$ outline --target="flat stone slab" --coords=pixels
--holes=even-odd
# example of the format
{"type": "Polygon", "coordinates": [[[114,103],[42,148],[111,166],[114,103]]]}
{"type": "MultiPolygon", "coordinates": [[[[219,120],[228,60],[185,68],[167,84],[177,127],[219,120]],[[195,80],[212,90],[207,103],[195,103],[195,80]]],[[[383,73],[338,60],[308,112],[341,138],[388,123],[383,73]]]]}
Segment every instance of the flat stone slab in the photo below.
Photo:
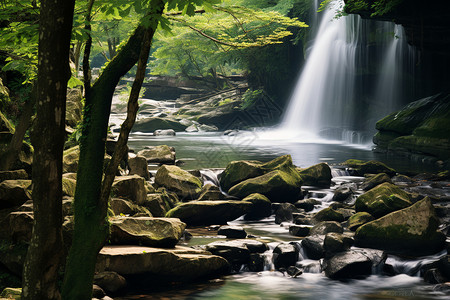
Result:
{"type": "Polygon", "coordinates": [[[151,274],[157,275],[160,278],[167,278],[171,280],[182,281],[190,281],[199,278],[206,277],[219,276],[227,273],[229,268],[228,263],[223,257],[213,255],[208,251],[193,249],[188,247],[178,246],[170,249],[135,246],[106,246],[100,252],[98,256],[96,268],[96,272],[113,271],[122,275],[151,274]]]}

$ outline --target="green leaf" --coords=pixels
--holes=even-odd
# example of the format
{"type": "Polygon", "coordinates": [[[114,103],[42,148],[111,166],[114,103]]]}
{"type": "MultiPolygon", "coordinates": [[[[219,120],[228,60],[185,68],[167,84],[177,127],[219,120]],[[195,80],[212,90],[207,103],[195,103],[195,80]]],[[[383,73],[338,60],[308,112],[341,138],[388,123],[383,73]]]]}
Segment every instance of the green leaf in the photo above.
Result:
{"type": "Polygon", "coordinates": [[[68,82],[68,87],[70,88],[74,88],[78,86],[83,86],[83,81],[82,81],[79,79],[73,76],[72,75],[68,82]]]}

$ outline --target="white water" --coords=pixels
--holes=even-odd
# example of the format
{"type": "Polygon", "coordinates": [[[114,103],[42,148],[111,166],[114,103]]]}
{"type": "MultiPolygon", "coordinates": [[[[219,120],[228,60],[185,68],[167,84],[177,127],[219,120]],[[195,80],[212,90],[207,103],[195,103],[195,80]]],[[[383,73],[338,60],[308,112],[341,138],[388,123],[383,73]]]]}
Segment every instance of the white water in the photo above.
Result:
{"type": "MultiPolygon", "coordinates": [[[[280,127],[280,132],[284,132],[288,137],[305,137],[312,139],[319,136],[352,144],[364,144],[370,140],[377,120],[399,108],[401,84],[401,73],[403,66],[403,57],[409,57],[409,48],[406,44],[402,28],[391,23],[363,20],[358,16],[354,15],[336,18],[336,11],[342,8],[343,0],[336,0],[331,3],[327,9],[319,14],[320,24],[310,48],[306,51],[308,55],[302,72],[292,96],[280,127]],[[375,57],[381,66],[377,73],[379,78],[365,78],[361,76],[367,69],[375,57]],[[374,98],[366,102],[367,94],[374,98]],[[375,48],[373,38],[377,41],[375,48]]],[[[315,1],[316,8],[319,1],[315,1]]]]}

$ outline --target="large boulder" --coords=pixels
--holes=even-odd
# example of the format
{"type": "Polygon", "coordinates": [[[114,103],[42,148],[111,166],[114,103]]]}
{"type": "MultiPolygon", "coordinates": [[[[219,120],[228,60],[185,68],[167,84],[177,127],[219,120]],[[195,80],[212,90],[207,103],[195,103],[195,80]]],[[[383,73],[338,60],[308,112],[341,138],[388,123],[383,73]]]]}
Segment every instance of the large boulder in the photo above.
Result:
{"type": "Polygon", "coordinates": [[[158,282],[166,280],[170,282],[173,281],[192,281],[197,279],[222,275],[227,273],[229,269],[228,262],[222,257],[213,255],[207,251],[178,246],[173,249],[168,249],[132,246],[106,246],[100,252],[97,259],[96,272],[113,271],[125,276],[138,275],[141,277],[148,276],[154,279],[158,279],[158,282]]]}
{"type": "Polygon", "coordinates": [[[367,191],[385,182],[392,183],[392,182],[389,176],[385,173],[380,173],[370,177],[366,178],[362,184],[360,188],[364,190],[365,191],[367,191]]]}
{"type": "Polygon", "coordinates": [[[176,166],[166,165],[162,165],[158,170],[155,176],[155,183],[159,186],[164,187],[171,191],[175,192],[181,199],[197,199],[201,191],[202,186],[202,182],[199,178],[180,168],[176,166]]]}
{"type": "Polygon", "coordinates": [[[321,210],[314,215],[312,220],[317,223],[327,221],[343,222],[345,219],[344,215],[340,212],[336,210],[331,207],[328,207],[321,210]]]}
{"type": "Polygon", "coordinates": [[[282,268],[287,268],[290,266],[295,266],[296,262],[298,261],[299,255],[299,250],[296,244],[294,243],[280,243],[274,248],[273,253],[273,262],[276,269],[282,268]]]}
{"type": "Polygon", "coordinates": [[[366,212],[358,212],[349,218],[347,222],[348,229],[352,230],[350,231],[355,231],[362,225],[374,220],[374,217],[370,214],[366,212]]]}
{"type": "Polygon", "coordinates": [[[110,207],[114,214],[115,215],[130,215],[132,216],[136,214],[159,217],[164,215],[153,215],[147,208],[140,206],[125,199],[119,198],[112,198],[110,201],[110,207]]]}
{"type": "Polygon", "coordinates": [[[175,218],[163,218],[141,217],[116,217],[111,219],[111,234],[110,239],[111,243],[116,244],[142,245],[156,247],[174,247],[183,234],[186,224],[175,218]]]}
{"type": "Polygon", "coordinates": [[[31,198],[31,180],[6,180],[0,183],[0,209],[12,207],[21,205],[31,198]]]}
{"type": "Polygon", "coordinates": [[[356,175],[363,176],[365,175],[363,174],[372,174],[385,173],[389,175],[390,176],[394,176],[396,173],[396,171],[388,166],[381,162],[372,160],[371,161],[367,161],[352,159],[350,159],[346,161],[341,164],[350,167],[355,173],[356,171],[356,175]]]}
{"type": "Polygon", "coordinates": [[[392,184],[386,182],[378,186],[359,196],[356,201],[355,206],[357,212],[367,212],[376,218],[381,217],[391,212],[408,207],[412,204],[410,200],[410,195],[398,187],[392,184]]]}
{"type": "Polygon", "coordinates": [[[224,258],[239,271],[241,264],[247,264],[250,268],[253,262],[252,255],[264,253],[268,249],[267,245],[259,241],[248,239],[237,239],[239,240],[225,241],[219,241],[207,244],[207,245],[201,247],[215,255],[220,256],[224,258]]]}
{"type": "Polygon", "coordinates": [[[122,197],[128,199],[137,204],[141,205],[145,202],[146,196],[145,179],[137,175],[130,175],[128,176],[117,176],[114,181],[112,187],[112,192],[115,197],[122,197]]]}
{"type": "Polygon", "coordinates": [[[324,163],[320,163],[310,167],[302,169],[298,169],[304,185],[313,186],[320,186],[329,187],[331,183],[332,174],[331,173],[331,169],[328,164],[324,163]]]}
{"type": "Polygon", "coordinates": [[[261,194],[257,193],[253,193],[255,194],[251,194],[243,199],[242,201],[244,201],[252,203],[252,205],[250,209],[246,215],[244,217],[245,220],[259,220],[268,217],[272,214],[271,203],[269,199],[265,196],[261,194]]]}
{"type": "Polygon", "coordinates": [[[219,201],[193,201],[181,204],[169,211],[165,217],[178,218],[189,225],[202,225],[225,224],[229,221],[234,220],[250,211],[252,203],[246,201],[223,200],[219,201]]]}
{"type": "Polygon", "coordinates": [[[382,251],[378,251],[362,249],[360,250],[350,250],[338,253],[324,262],[325,266],[324,270],[326,276],[332,279],[341,279],[364,278],[372,274],[372,267],[378,265],[384,261],[385,257],[382,251]]]}
{"type": "Polygon", "coordinates": [[[397,253],[415,255],[421,255],[432,254],[444,248],[445,236],[442,232],[437,231],[439,222],[435,214],[435,211],[430,199],[427,197],[411,206],[401,210],[393,212],[379,219],[372,221],[361,226],[357,230],[355,236],[355,242],[357,246],[373,248],[386,250],[390,252],[397,253]]]}
{"type": "Polygon", "coordinates": [[[227,200],[228,197],[220,191],[220,188],[215,185],[208,183],[209,184],[205,184],[202,188],[202,191],[197,200],[227,200]]]}
{"type": "Polygon", "coordinates": [[[225,170],[221,173],[220,178],[220,184],[223,190],[227,191],[233,186],[247,179],[248,179],[260,176],[275,170],[281,170],[291,174],[296,174],[298,177],[298,172],[292,162],[292,159],[290,155],[284,155],[266,163],[264,163],[257,161],[234,161],[228,164],[225,170]]]}
{"type": "Polygon", "coordinates": [[[264,195],[269,198],[273,202],[295,202],[298,198],[301,192],[301,178],[295,170],[289,173],[280,170],[276,170],[257,177],[248,179],[233,186],[228,192],[229,194],[238,198],[243,198],[254,193],[259,193],[264,195]]]}
{"type": "Polygon", "coordinates": [[[147,146],[136,154],[139,156],[145,157],[148,163],[172,164],[175,164],[176,156],[175,149],[166,145],[160,145],[156,146],[147,146]]]}
{"type": "Polygon", "coordinates": [[[374,142],[379,148],[383,148],[393,152],[403,152],[430,155],[444,160],[450,158],[450,137],[448,133],[448,128],[450,128],[450,94],[448,93],[442,93],[410,103],[399,111],[393,113],[377,122],[376,127],[379,131],[374,137],[374,142]]]}
{"type": "Polygon", "coordinates": [[[177,132],[182,132],[188,127],[177,121],[167,118],[151,117],[147,117],[149,118],[144,118],[137,121],[134,125],[132,129],[133,132],[147,132],[152,133],[159,129],[172,129],[177,132]]]}
{"type": "Polygon", "coordinates": [[[119,274],[115,272],[109,271],[105,271],[107,272],[102,272],[94,275],[94,279],[93,283],[101,287],[105,292],[110,293],[115,293],[119,291],[124,289],[127,285],[127,282],[125,278],[119,274]]]}

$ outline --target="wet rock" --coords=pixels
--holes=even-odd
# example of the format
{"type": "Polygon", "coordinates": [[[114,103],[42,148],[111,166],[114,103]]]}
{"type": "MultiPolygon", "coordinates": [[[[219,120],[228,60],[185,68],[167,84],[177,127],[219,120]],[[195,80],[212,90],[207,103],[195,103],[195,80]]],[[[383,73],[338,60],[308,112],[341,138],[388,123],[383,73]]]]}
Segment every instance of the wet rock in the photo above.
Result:
{"type": "Polygon", "coordinates": [[[259,272],[264,271],[265,261],[265,260],[264,256],[258,253],[251,253],[250,255],[250,259],[247,265],[250,272],[259,272]]]}
{"type": "Polygon", "coordinates": [[[333,201],[339,202],[343,202],[351,199],[351,198],[355,193],[357,189],[357,187],[355,183],[347,183],[340,185],[334,192],[334,194],[332,200],[333,201]]]}
{"type": "Polygon", "coordinates": [[[0,183],[0,209],[13,207],[21,205],[31,198],[31,180],[6,180],[0,183]]]}
{"type": "Polygon", "coordinates": [[[171,164],[171,165],[175,164],[176,156],[175,149],[166,145],[161,145],[157,146],[147,146],[136,154],[139,156],[145,157],[148,163],[171,164]]]}
{"type": "Polygon", "coordinates": [[[323,209],[315,214],[313,217],[313,222],[333,221],[339,222],[343,222],[345,219],[344,215],[330,207],[323,209]]]}
{"type": "Polygon", "coordinates": [[[430,284],[434,284],[443,283],[447,282],[447,278],[445,278],[437,268],[433,268],[426,271],[423,277],[425,282],[430,284]]]}
{"type": "Polygon", "coordinates": [[[381,173],[377,174],[364,180],[364,181],[360,188],[364,190],[365,191],[367,191],[385,182],[392,183],[391,178],[385,173],[381,173]]]}
{"type": "Polygon", "coordinates": [[[135,203],[139,205],[143,204],[146,198],[146,193],[145,182],[144,178],[137,175],[131,175],[127,176],[116,176],[114,181],[112,185],[112,193],[117,197],[122,197],[130,200],[135,203]]]}
{"type": "Polygon", "coordinates": [[[303,274],[303,273],[302,269],[298,268],[295,266],[289,266],[286,271],[288,275],[294,278],[295,278],[303,274]]]}
{"type": "Polygon", "coordinates": [[[356,201],[355,206],[357,212],[367,212],[376,218],[379,218],[387,214],[407,207],[413,203],[411,203],[409,195],[398,187],[387,182],[382,184],[359,196],[356,201]]]}
{"type": "Polygon", "coordinates": [[[232,187],[241,182],[248,179],[257,177],[263,175],[272,171],[279,170],[289,173],[298,174],[298,172],[292,162],[292,159],[290,155],[286,155],[277,158],[271,161],[264,163],[257,161],[234,161],[228,164],[226,168],[220,176],[220,185],[224,191],[228,191],[232,187]]]}
{"type": "Polygon", "coordinates": [[[298,247],[294,244],[290,243],[282,243],[278,245],[277,245],[273,251],[273,262],[276,269],[283,268],[287,268],[290,266],[295,266],[296,263],[299,257],[299,251],[298,247]]]}
{"type": "Polygon", "coordinates": [[[128,161],[129,175],[137,175],[144,178],[146,180],[150,180],[150,173],[149,173],[147,160],[144,156],[136,155],[136,156],[129,158],[128,157],[128,161]]]}
{"type": "Polygon", "coordinates": [[[216,126],[212,125],[207,125],[203,124],[199,126],[198,125],[198,130],[201,132],[213,132],[218,131],[218,128],[216,126]]]}
{"type": "Polygon", "coordinates": [[[107,272],[102,272],[94,275],[94,284],[98,285],[99,286],[105,291],[108,293],[115,293],[123,289],[127,286],[127,282],[125,278],[116,272],[109,271],[107,272]]]}
{"type": "Polygon", "coordinates": [[[141,217],[116,217],[110,220],[111,226],[111,232],[110,239],[111,243],[116,244],[142,245],[156,247],[174,247],[181,237],[186,226],[186,224],[175,218],[163,218],[141,217]]]}
{"type": "Polygon", "coordinates": [[[166,215],[166,217],[178,218],[189,225],[203,225],[226,224],[226,222],[234,220],[245,214],[251,209],[252,205],[251,203],[242,201],[226,200],[222,200],[218,201],[193,201],[181,204],[169,211],[166,215]]]}
{"type": "Polygon", "coordinates": [[[180,199],[197,199],[201,191],[202,185],[201,179],[192,175],[188,172],[176,166],[162,165],[158,170],[155,176],[155,183],[159,186],[164,187],[171,191],[175,192],[180,199]]]}
{"type": "Polygon", "coordinates": [[[314,236],[309,236],[303,239],[302,242],[302,246],[308,258],[317,260],[323,258],[325,254],[324,245],[323,247],[325,236],[323,235],[312,235],[314,236]]]}
{"type": "Polygon", "coordinates": [[[348,250],[352,246],[354,242],[353,238],[350,237],[344,234],[340,233],[330,232],[332,233],[327,233],[324,240],[324,248],[326,255],[326,257],[330,257],[337,253],[342,252],[348,250]]]}
{"type": "Polygon", "coordinates": [[[290,226],[289,227],[289,233],[294,236],[304,237],[309,235],[310,234],[311,226],[301,225],[292,225],[290,226]]]}
{"type": "Polygon", "coordinates": [[[232,238],[239,239],[246,238],[247,234],[244,229],[244,228],[237,226],[231,226],[225,225],[227,226],[221,226],[218,231],[218,235],[223,235],[227,237],[228,238],[232,238]]]}
{"type": "Polygon", "coordinates": [[[157,129],[159,130],[155,130],[153,133],[154,136],[175,136],[176,134],[175,130],[171,129],[167,129],[163,130],[161,129],[157,129]]]}
{"type": "Polygon", "coordinates": [[[413,255],[425,255],[435,253],[444,248],[445,235],[437,230],[438,229],[439,221],[435,215],[434,208],[429,198],[426,198],[413,205],[404,209],[389,214],[379,219],[370,222],[363,225],[357,229],[355,237],[355,245],[362,247],[367,247],[386,250],[390,252],[413,255]]]}
{"type": "Polygon", "coordinates": [[[175,120],[172,120],[168,118],[149,117],[147,118],[143,118],[137,121],[134,125],[132,129],[133,132],[153,132],[160,129],[164,130],[167,129],[172,129],[177,132],[182,132],[188,127],[175,120]]]}
{"type": "Polygon", "coordinates": [[[346,161],[341,164],[352,168],[357,174],[355,175],[363,176],[366,174],[372,174],[385,173],[389,175],[390,176],[394,176],[397,172],[383,163],[378,161],[367,161],[367,162],[360,160],[352,159],[350,159],[346,161]]]}
{"type": "Polygon", "coordinates": [[[339,279],[362,278],[366,277],[371,274],[374,261],[372,261],[370,256],[365,254],[363,251],[349,250],[349,251],[338,253],[329,259],[325,261],[325,266],[324,270],[326,276],[332,279],[339,279]]]}
{"type": "Polygon", "coordinates": [[[244,217],[245,220],[259,220],[270,216],[272,213],[271,203],[269,199],[265,196],[258,193],[254,193],[244,198],[244,199],[241,201],[253,203],[249,211],[244,217]]]}
{"type": "Polygon", "coordinates": [[[227,200],[227,197],[220,191],[219,187],[216,186],[212,184],[206,184],[202,187],[202,191],[198,199],[199,201],[204,200],[227,200]]]}
{"type": "Polygon", "coordinates": [[[397,185],[406,186],[414,184],[415,180],[405,175],[399,174],[398,175],[391,178],[392,183],[396,184],[397,185]]]}
{"type": "Polygon", "coordinates": [[[304,169],[300,169],[299,172],[303,182],[303,185],[312,186],[329,187],[331,183],[332,174],[331,173],[331,169],[328,164],[324,163],[320,163],[304,169]]]}
{"type": "Polygon", "coordinates": [[[0,171],[0,182],[7,180],[24,180],[28,179],[28,175],[26,171],[23,169],[19,170],[5,171],[0,171]]]}
{"type": "Polygon", "coordinates": [[[201,250],[196,250],[191,248],[178,246],[172,249],[168,249],[134,246],[106,246],[100,252],[97,259],[96,272],[114,271],[124,276],[131,275],[137,275],[140,277],[152,276],[160,281],[165,281],[169,282],[176,281],[191,281],[195,279],[222,275],[227,273],[229,269],[229,264],[224,258],[214,255],[209,252],[201,250]]]}
{"type": "Polygon", "coordinates": [[[242,243],[213,242],[209,244],[204,247],[205,250],[210,252],[215,255],[220,256],[226,259],[235,269],[239,270],[241,265],[246,264],[250,262],[250,257],[251,251],[242,243]]]}
{"type": "Polygon", "coordinates": [[[296,201],[301,192],[301,180],[297,173],[288,173],[280,170],[276,170],[261,176],[245,180],[234,186],[227,192],[231,195],[239,198],[243,198],[254,193],[259,193],[264,195],[273,202],[292,202],[296,201]]]}
{"type": "Polygon", "coordinates": [[[315,208],[315,205],[320,205],[321,203],[321,201],[311,198],[308,199],[296,201],[294,204],[297,208],[304,209],[306,212],[311,211],[315,208]]]}
{"type": "Polygon", "coordinates": [[[313,223],[310,217],[304,216],[296,216],[294,219],[294,224],[299,225],[313,225],[313,223]]]}
{"type": "MultiPolygon", "coordinates": [[[[152,216],[151,212],[146,208],[135,204],[127,200],[119,198],[112,198],[110,201],[110,207],[115,215],[128,215],[132,216],[136,214],[145,214],[150,217],[152,216]]],[[[161,217],[156,215],[155,215],[155,217],[161,217]]]]}
{"type": "Polygon", "coordinates": [[[366,212],[358,212],[349,218],[347,224],[348,224],[348,228],[352,231],[356,231],[360,226],[374,220],[373,216],[366,212]]]}
{"type": "Polygon", "coordinates": [[[338,233],[343,233],[343,227],[338,222],[332,221],[324,221],[319,223],[312,227],[310,231],[310,235],[324,235],[331,232],[338,233]]]}
{"type": "Polygon", "coordinates": [[[289,203],[281,203],[278,207],[275,212],[275,222],[276,224],[280,224],[283,222],[291,222],[293,219],[293,214],[294,212],[298,212],[298,209],[293,204],[289,203]]]}

